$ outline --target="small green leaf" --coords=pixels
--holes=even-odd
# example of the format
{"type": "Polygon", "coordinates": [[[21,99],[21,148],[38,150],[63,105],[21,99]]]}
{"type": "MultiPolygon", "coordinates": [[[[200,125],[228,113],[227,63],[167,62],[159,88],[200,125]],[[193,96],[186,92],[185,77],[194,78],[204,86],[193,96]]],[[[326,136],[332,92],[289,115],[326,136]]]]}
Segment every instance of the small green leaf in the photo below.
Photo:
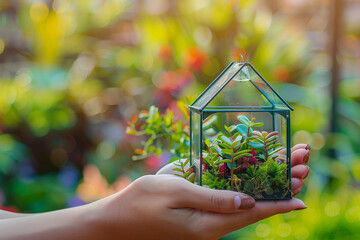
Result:
{"type": "Polygon", "coordinates": [[[241,158],[242,157],[249,157],[253,156],[248,154],[249,153],[242,153],[244,154],[240,154],[234,157],[234,160],[237,160],[241,158]]]}
{"type": "Polygon", "coordinates": [[[261,127],[265,124],[261,122],[257,122],[259,123],[254,123],[249,126],[253,127],[261,127]]]}
{"type": "MultiPolygon", "coordinates": [[[[248,127],[243,124],[238,124],[236,128],[236,129],[241,135],[245,134],[246,136],[248,129],[248,127]]],[[[252,131],[252,130],[251,128],[249,133],[253,132],[252,131]]]]}
{"type": "Polygon", "coordinates": [[[249,153],[252,151],[249,149],[245,149],[247,150],[238,151],[234,154],[235,156],[245,153],[249,153]]]}
{"type": "Polygon", "coordinates": [[[209,139],[207,139],[206,138],[205,143],[209,148],[211,145],[211,143],[209,139]]]}
{"type": "Polygon", "coordinates": [[[255,149],[259,149],[264,147],[264,144],[257,142],[248,142],[247,145],[255,149]]]}
{"type": "Polygon", "coordinates": [[[218,161],[217,164],[227,163],[231,163],[231,159],[225,159],[218,161]]]}
{"type": "Polygon", "coordinates": [[[233,150],[231,149],[222,149],[222,152],[225,154],[232,155],[233,154],[233,150]]]}
{"type": "Polygon", "coordinates": [[[183,177],[186,178],[191,174],[191,172],[188,172],[184,173],[183,177]]]}
{"type": "Polygon", "coordinates": [[[232,142],[231,141],[228,137],[224,136],[223,137],[222,135],[220,139],[225,142],[229,144],[230,146],[232,142]]]}
{"type": "Polygon", "coordinates": [[[270,145],[269,144],[268,149],[272,149],[283,145],[281,143],[277,143],[275,144],[270,145]]]}
{"type": "Polygon", "coordinates": [[[185,162],[184,161],[184,165],[186,165],[190,162],[190,158],[187,158],[185,162]]]}
{"type": "Polygon", "coordinates": [[[238,135],[234,140],[234,142],[241,141],[242,140],[242,136],[240,135],[238,135]]]}
{"type": "MultiPolygon", "coordinates": [[[[231,162],[229,162],[228,161],[227,166],[231,169],[231,162]]],[[[233,162],[233,167],[232,168],[236,168],[236,164],[237,163],[233,162]]]]}
{"type": "Polygon", "coordinates": [[[182,169],[178,168],[174,168],[171,170],[179,172],[183,172],[182,169]]]}
{"type": "Polygon", "coordinates": [[[249,120],[246,116],[242,115],[240,115],[237,117],[239,121],[248,126],[250,121],[249,120]]]}
{"type": "Polygon", "coordinates": [[[228,126],[224,125],[225,130],[230,134],[231,132],[231,130],[228,126]]]}

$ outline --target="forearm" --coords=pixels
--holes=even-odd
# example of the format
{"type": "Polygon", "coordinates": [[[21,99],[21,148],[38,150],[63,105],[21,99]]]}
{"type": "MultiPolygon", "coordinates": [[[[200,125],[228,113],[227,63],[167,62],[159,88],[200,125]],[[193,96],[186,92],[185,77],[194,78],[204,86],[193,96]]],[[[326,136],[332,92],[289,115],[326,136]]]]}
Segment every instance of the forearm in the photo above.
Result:
{"type": "Polygon", "coordinates": [[[89,205],[45,213],[27,215],[23,217],[13,217],[11,215],[9,219],[0,219],[0,239],[5,240],[18,240],[22,239],[33,240],[49,239],[56,240],[65,239],[69,240],[76,239],[85,239],[89,240],[96,239],[101,239],[101,232],[99,227],[99,223],[95,211],[89,211],[89,205]]]}

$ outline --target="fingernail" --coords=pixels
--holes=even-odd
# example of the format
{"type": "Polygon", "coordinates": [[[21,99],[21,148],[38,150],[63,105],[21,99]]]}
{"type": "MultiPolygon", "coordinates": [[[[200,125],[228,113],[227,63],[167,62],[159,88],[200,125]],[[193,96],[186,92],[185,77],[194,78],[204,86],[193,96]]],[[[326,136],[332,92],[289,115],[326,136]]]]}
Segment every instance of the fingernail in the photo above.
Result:
{"type": "Polygon", "coordinates": [[[306,150],[310,150],[310,145],[308,143],[305,148],[306,150]]]}
{"type": "Polygon", "coordinates": [[[299,210],[306,209],[307,208],[302,200],[295,198],[294,197],[294,201],[297,202],[298,207],[293,210],[299,210]]]}
{"type": "Polygon", "coordinates": [[[303,179],[307,177],[309,173],[309,169],[310,171],[309,166],[305,165],[307,169],[306,173],[302,176],[303,179]]]}
{"type": "Polygon", "coordinates": [[[234,203],[235,209],[249,209],[254,207],[255,205],[255,200],[249,196],[245,195],[238,195],[234,197],[234,203]]]}
{"type": "Polygon", "coordinates": [[[295,211],[307,209],[307,207],[301,207],[303,208],[299,208],[292,210],[295,211]]]}
{"type": "Polygon", "coordinates": [[[304,157],[303,162],[306,164],[309,160],[310,155],[310,151],[308,150],[304,157]]]}

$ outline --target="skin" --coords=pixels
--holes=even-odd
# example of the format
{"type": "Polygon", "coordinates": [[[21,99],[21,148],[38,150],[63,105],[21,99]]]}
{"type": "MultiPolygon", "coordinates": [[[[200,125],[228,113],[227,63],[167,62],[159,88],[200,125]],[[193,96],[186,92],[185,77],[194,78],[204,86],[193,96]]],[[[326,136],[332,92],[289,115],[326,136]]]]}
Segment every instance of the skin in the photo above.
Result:
{"type": "MultiPolygon", "coordinates": [[[[159,240],[166,239],[194,239],[207,240],[216,239],[233,231],[239,229],[263,219],[278,214],[307,208],[301,200],[294,198],[290,200],[268,201],[255,201],[248,195],[231,191],[209,189],[195,185],[179,177],[171,175],[172,165],[167,165],[155,175],[150,175],[139,178],[122,191],[87,205],[52,212],[36,214],[19,214],[0,211],[0,239],[6,240],[31,239],[65,239],[69,240],[76,239],[155,239],[159,240]]],[[[305,165],[309,159],[309,152],[308,145],[300,144],[293,147],[292,152],[292,186],[294,194],[299,192],[310,169],[305,165]]]]}

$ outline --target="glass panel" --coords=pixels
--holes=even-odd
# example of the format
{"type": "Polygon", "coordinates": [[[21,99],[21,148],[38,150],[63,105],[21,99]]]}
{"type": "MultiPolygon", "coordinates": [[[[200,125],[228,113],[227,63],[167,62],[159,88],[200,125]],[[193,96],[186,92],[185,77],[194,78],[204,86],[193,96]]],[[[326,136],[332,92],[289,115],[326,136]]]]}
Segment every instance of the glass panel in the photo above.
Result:
{"type": "Polygon", "coordinates": [[[254,73],[250,67],[244,66],[241,71],[237,74],[207,106],[210,107],[245,107],[243,106],[252,107],[256,106],[259,107],[263,107],[272,108],[272,104],[263,94],[252,81],[253,77],[256,81],[258,79],[251,73],[254,73]]]}
{"type": "Polygon", "coordinates": [[[200,168],[200,164],[201,144],[201,121],[200,114],[192,110],[190,111],[191,117],[191,165],[195,164],[194,165],[195,169],[195,182],[199,184],[200,184],[200,177],[201,173],[200,168]]]}
{"type": "Polygon", "coordinates": [[[216,94],[227,82],[240,68],[242,64],[241,64],[233,62],[224,70],[224,72],[220,74],[218,78],[214,80],[214,81],[202,94],[192,105],[196,108],[201,109],[203,109],[209,101],[211,101],[212,97],[216,95],[216,94]]]}
{"type": "Polygon", "coordinates": [[[269,86],[266,82],[261,79],[261,77],[250,67],[248,66],[246,67],[249,73],[251,81],[257,88],[260,91],[264,98],[265,98],[273,105],[277,108],[286,109],[288,109],[288,107],[275,93],[269,86]]]}
{"type": "Polygon", "coordinates": [[[233,190],[246,193],[258,199],[278,199],[289,198],[290,194],[288,174],[287,150],[286,131],[286,119],[276,112],[217,112],[206,118],[203,122],[203,152],[204,166],[202,174],[202,185],[212,188],[233,190]],[[248,127],[251,122],[257,123],[251,127],[248,127]]]}
{"type": "Polygon", "coordinates": [[[236,63],[232,63],[225,71],[225,72],[216,79],[192,105],[193,106],[199,109],[203,109],[205,107],[236,107],[259,108],[273,108],[288,109],[288,106],[282,101],[265,81],[248,65],[244,66],[240,71],[233,79],[229,80],[237,70],[241,68],[242,64],[236,63]],[[221,89],[220,93],[216,93],[221,89]]]}

